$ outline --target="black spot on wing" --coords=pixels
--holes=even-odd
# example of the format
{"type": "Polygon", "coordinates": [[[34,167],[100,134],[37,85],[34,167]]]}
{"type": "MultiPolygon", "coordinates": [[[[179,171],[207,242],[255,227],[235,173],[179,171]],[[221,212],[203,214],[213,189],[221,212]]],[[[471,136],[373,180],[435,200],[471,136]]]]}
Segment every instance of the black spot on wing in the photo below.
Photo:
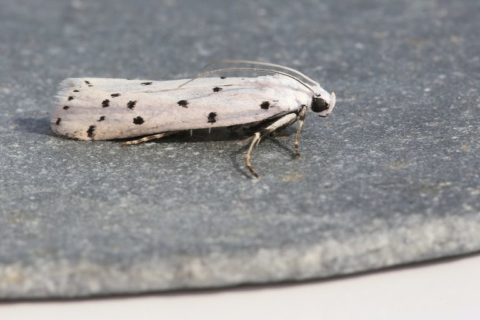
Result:
{"type": "Polygon", "coordinates": [[[226,79],[226,76],[221,76],[220,79],[226,79]]]}
{"type": "Polygon", "coordinates": [[[141,85],[146,85],[144,86],[148,85],[151,85],[153,83],[151,82],[142,82],[141,85]]]}
{"type": "Polygon", "coordinates": [[[77,93],[81,91],[78,90],[73,90],[73,92],[77,93]]]}
{"type": "Polygon", "coordinates": [[[261,103],[260,106],[262,109],[267,110],[270,108],[270,102],[266,101],[265,101],[261,103]]]}
{"type": "Polygon", "coordinates": [[[68,101],[70,101],[74,99],[74,97],[73,96],[69,96],[68,99],[68,101]]]}
{"type": "Polygon", "coordinates": [[[218,87],[214,87],[213,90],[213,92],[218,92],[222,90],[222,88],[218,87]]]}
{"type": "Polygon", "coordinates": [[[91,125],[88,129],[87,131],[87,135],[88,137],[93,139],[95,131],[95,127],[96,128],[94,125],[91,125]]]}
{"type": "Polygon", "coordinates": [[[143,118],[139,116],[138,116],[134,118],[133,121],[134,124],[139,125],[143,124],[145,122],[143,118]]]}
{"type": "Polygon", "coordinates": [[[211,123],[212,124],[216,122],[217,120],[217,113],[213,112],[210,112],[208,115],[208,123],[211,123]]]}
{"type": "Polygon", "coordinates": [[[187,100],[181,100],[177,102],[178,105],[182,107],[187,108],[189,103],[188,102],[187,100]]]}
{"type": "Polygon", "coordinates": [[[104,121],[106,117],[105,116],[101,116],[97,121],[99,122],[104,121]]]}
{"type": "Polygon", "coordinates": [[[107,99],[106,99],[102,101],[102,107],[104,108],[109,107],[110,103],[111,102],[107,99]]]}
{"type": "Polygon", "coordinates": [[[89,87],[93,87],[93,85],[91,84],[92,83],[86,80],[84,81],[89,87]]]}
{"type": "Polygon", "coordinates": [[[71,107],[67,106],[64,106],[63,109],[65,110],[67,110],[71,107]]]}
{"type": "Polygon", "coordinates": [[[61,121],[61,118],[57,118],[57,119],[55,123],[56,125],[60,125],[61,121]]]}
{"type": "Polygon", "coordinates": [[[132,100],[127,103],[127,108],[131,109],[132,110],[134,109],[137,102],[136,100],[134,101],[132,101],[132,100]]]}
{"type": "Polygon", "coordinates": [[[118,93],[115,93],[111,94],[112,99],[113,98],[118,97],[122,94],[118,93]]]}

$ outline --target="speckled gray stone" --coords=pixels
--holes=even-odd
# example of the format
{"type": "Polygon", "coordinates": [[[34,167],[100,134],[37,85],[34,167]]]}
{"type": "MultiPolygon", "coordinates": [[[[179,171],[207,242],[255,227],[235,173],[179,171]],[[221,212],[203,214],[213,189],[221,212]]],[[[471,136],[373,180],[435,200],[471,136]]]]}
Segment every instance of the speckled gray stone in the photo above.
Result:
{"type": "Polygon", "coordinates": [[[4,0],[0,12],[0,299],[101,295],[322,278],[479,251],[480,247],[480,128],[480,44],[478,40],[480,5],[478,0],[445,0],[285,1],[163,0],[120,1],[4,0]],[[192,74],[208,62],[220,58],[243,58],[276,62],[302,70],[338,95],[338,105],[331,118],[308,117],[303,136],[303,158],[292,160],[291,136],[265,140],[256,154],[255,163],[262,177],[258,182],[246,178],[242,163],[244,144],[225,134],[209,136],[203,133],[134,147],[123,147],[117,142],[83,142],[59,138],[51,134],[48,119],[57,85],[64,77],[85,76],[164,79],[179,78],[192,74]]]}

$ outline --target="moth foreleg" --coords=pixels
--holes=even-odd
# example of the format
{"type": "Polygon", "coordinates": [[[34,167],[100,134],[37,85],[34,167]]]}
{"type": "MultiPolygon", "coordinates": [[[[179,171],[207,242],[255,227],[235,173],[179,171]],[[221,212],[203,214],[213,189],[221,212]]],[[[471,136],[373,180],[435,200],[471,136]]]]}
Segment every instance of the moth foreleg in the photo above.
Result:
{"type": "Polygon", "coordinates": [[[131,140],[124,142],[124,145],[135,145],[144,143],[155,140],[160,139],[166,136],[173,134],[175,132],[163,132],[165,133],[161,133],[147,136],[137,139],[131,140]]]}
{"type": "Polygon", "coordinates": [[[294,113],[290,113],[280,118],[263,129],[259,131],[254,134],[247,152],[245,156],[245,166],[254,177],[258,178],[259,176],[256,171],[253,167],[252,162],[252,155],[254,150],[261,140],[261,138],[289,125],[293,123],[298,119],[298,115],[294,113]]]}
{"type": "Polygon", "coordinates": [[[252,154],[254,149],[259,143],[261,139],[261,135],[260,132],[257,132],[254,134],[247,152],[245,156],[245,165],[246,167],[253,176],[257,178],[259,177],[257,173],[253,167],[251,161],[252,154]]]}
{"type": "Polygon", "coordinates": [[[295,152],[295,156],[298,157],[300,156],[300,144],[301,132],[303,128],[304,124],[305,116],[306,116],[307,108],[306,106],[303,106],[299,113],[297,118],[298,122],[298,125],[297,130],[295,136],[294,146],[295,152]]]}

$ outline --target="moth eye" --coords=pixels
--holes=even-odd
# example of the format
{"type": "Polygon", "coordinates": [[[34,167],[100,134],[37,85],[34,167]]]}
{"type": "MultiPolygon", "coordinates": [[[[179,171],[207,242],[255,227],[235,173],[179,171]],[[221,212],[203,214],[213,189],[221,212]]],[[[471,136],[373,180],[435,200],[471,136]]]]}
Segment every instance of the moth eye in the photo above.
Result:
{"type": "Polygon", "coordinates": [[[318,113],[329,109],[329,105],[326,101],[321,98],[317,97],[314,97],[312,100],[311,108],[313,112],[314,112],[318,113]]]}

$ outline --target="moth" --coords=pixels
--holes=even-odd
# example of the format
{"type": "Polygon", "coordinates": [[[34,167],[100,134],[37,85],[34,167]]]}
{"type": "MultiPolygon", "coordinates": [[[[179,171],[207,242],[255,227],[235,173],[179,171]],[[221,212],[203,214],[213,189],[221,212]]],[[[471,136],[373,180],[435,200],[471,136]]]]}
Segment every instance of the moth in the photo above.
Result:
{"type": "Polygon", "coordinates": [[[57,135],[80,140],[104,140],[129,139],[126,144],[138,144],[162,138],[168,135],[188,130],[224,127],[235,127],[254,128],[244,160],[246,167],[253,177],[259,177],[252,164],[252,154],[263,138],[298,121],[294,145],[295,154],[300,155],[300,137],[306,115],[310,111],[322,117],[329,115],[335,107],[335,92],[329,93],[316,82],[297,70],[271,63],[243,60],[222,60],[226,67],[214,69],[211,65],[190,79],[163,81],[99,78],[68,78],[61,83],[54,110],[51,117],[51,128],[57,135]],[[232,71],[251,71],[267,73],[266,75],[245,77],[210,76],[214,74],[225,74],[232,71]]]}

